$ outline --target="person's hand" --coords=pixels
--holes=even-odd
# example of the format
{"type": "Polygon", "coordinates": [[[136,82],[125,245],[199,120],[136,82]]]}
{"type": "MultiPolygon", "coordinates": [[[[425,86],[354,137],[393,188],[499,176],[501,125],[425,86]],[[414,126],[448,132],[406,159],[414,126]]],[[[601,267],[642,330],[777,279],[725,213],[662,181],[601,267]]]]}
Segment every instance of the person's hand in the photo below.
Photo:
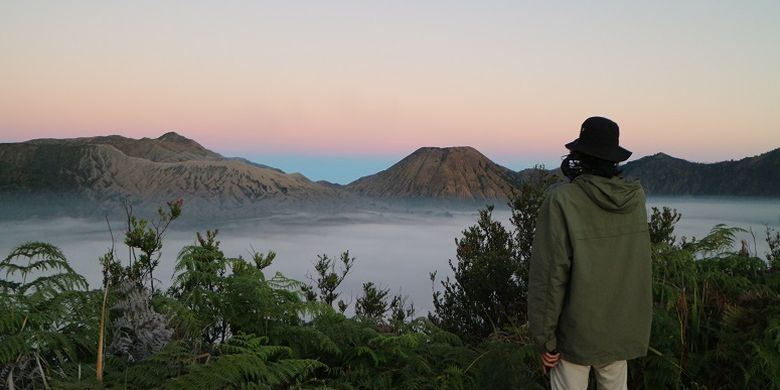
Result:
{"type": "Polygon", "coordinates": [[[560,359],[560,355],[561,354],[557,353],[546,352],[541,354],[541,358],[544,368],[545,372],[549,371],[559,363],[560,359]]]}

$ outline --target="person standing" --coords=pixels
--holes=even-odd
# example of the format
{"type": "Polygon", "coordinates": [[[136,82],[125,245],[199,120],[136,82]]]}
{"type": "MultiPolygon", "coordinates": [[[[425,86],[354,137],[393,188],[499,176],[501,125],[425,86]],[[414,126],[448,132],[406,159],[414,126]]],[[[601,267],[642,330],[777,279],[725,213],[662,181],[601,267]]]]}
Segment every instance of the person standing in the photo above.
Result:
{"type": "Polygon", "coordinates": [[[540,351],[543,365],[550,370],[550,382],[553,389],[586,389],[591,368],[595,370],[599,389],[627,389],[627,360],[645,356],[648,349],[652,317],[651,266],[651,252],[644,192],[639,182],[621,178],[618,163],[627,160],[632,153],[619,145],[619,126],[611,120],[601,117],[591,117],[584,121],[577,139],[565,145],[570,152],[560,167],[569,181],[549,189],[539,211],[529,270],[528,313],[530,337],[540,351]]]}

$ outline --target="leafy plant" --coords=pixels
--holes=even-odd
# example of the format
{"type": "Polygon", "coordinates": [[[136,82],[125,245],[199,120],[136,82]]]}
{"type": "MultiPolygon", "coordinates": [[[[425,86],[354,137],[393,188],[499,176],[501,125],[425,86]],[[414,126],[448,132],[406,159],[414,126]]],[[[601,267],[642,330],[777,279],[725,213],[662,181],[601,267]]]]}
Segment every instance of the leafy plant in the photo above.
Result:
{"type": "Polygon", "coordinates": [[[680,220],[682,216],[676,209],[672,209],[668,207],[664,207],[660,209],[656,207],[652,207],[649,223],[649,233],[652,245],[656,245],[664,244],[668,246],[673,246],[677,242],[677,238],[674,233],[675,224],[680,220]]]}
{"type": "Polygon", "coordinates": [[[774,337],[774,325],[779,314],[776,308],[780,302],[778,285],[774,282],[765,262],[742,251],[734,252],[735,233],[745,230],[717,225],[703,239],[678,242],[673,239],[674,225],[680,218],[676,212],[666,211],[655,210],[651,219],[651,234],[656,233],[653,255],[654,287],[654,314],[650,354],[645,358],[634,361],[631,366],[632,382],[635,387],[657,388],[777,388],[780,384],[776,373],[780,357],[780,345],[774,337]],[[653,219],[666,221],[652,224],[653,219]]]}
{"type": "Polygon", "coordinates": [[[775,270],[780,270],[780,232],[776,231],[768,226],[766,228],[766,241],[768,245],[769,251],[766,255],[767,259],[770,269],[775,270]]]}
{"type": "Polygon", "coordinates": [[[363,295],[358,298],[355,305],[355,314],[360,318],[376,325],[382,324],[386,313],[389,309],[387,301],[387,297],[389,293],[389,289],[382,289],[375,286],[373,282],[367,282],[363,284],[363,295]]]}
{"type": "MultiPolygon", "coordinates": [[[[191,327],[185,331],[191,336],[202,336],[202,344],[207,345],[216,341],[224,342],[229,333],[228,325],[225,320],[224,312],[226,281],[226,276],[231,262],[219,248],[220,242],[215,239],[219,231],[208,231],[204,236],[199,233],[196,234],[198,245],[185,246],[179,253],[174,270],[175,274],[172,285],[168,292],[169,296],[176,299],[187,311],[186,315],[191,315],[192,321],[185,324],[191,327]]],[[[178,320],[186,318],[179,315],[178,320]]],[[[180,321],[180,325],[186,325],[180,321]]]]}
{"type": "MultiPolygon", "coordinates": [[[[154,294],[156,290],[154,286],[154,271],[159,263],[164,235],[171,223],[181,215],[183,200],[179,199],[167,203],[167,208],[160,207],[157,211],[157,220],[150,222],[145,219],[139,219],[133,213],[132,207],[126,203],[125,207],[127,218],[127,228],[124,241],[129,250],[130,262],[125,271],[125,275],[136,283],[142,286],[148,279],[150,291],[154,294]]],[[[109,264],[112,259],[106,258],[105,261],[109,264]]]]}
{"type": "Polygon", "coordinates": [[[515,256],[515,242],[511,233],[492,217],[493,207],[489,206],[480,211],[477,224],[463,231],[463,238],[456,239],[457,253],[457,263],[450,260],[449,265],[454,274],[452,280],[448,277],[441,282],[442,291],[433,291],[435,314],[431,316],[432,320],[446,329],[472,340],[479,340],[508,325],[514,323],[523,306],[522,301],[524,284],[519,281],[518,268],[515,256]]]}
{"type": "Polygon", "coordinates": [[[130,362],[139,361],[159,351],[171,341],[173,333],[168,324],[168,319],[163,315],[159,313],[152,307],[150,294],[144,287],[140,287],[129,281],[117,286],[117,293],[121,298],[111,310],[117,313],[112,323],[112,340],[108,349],[109,353],[123,358],[130,362]]]}
{"type": "Polygon", "coordinates": [[[547,189],[559,180],[559,177],[545,170],[543,166],[536,166],[528,174],[510,198],[509,205],[512,214],[510,220],[514,227],[515,253],[516,273],[521,295],[518,299],[520,306],[519,315],[522,323],[526,314],[528,267],[532,253],[532,247],[536,226],[537,217],[547,189]]]}
{"type": "Polygon", "coordinates": [[[266,339],[252,335],[237,335],[232,337],[224,343],[217,346],[215,355],[207,357],[204,363],[191,365],[185,373],[169,380],[161,387],[166,389],[201,388],[217,389],[226,388],[280,388],[302,383],[309,379],[316,370],[328,368],[318,360],[306,359],[299,359],[292,357],[293,352],[289,347],[265,345],[266,339]]]}
{"type": "MultiPolygon", "coordinates": [[[[339,260],[342,265],[340,271],[336,272],[336,266],[337,262],[326,254],[318,255],[318,259],[314,266],[316,273],[316,279],[309,277],[316,286],[306,285],[301,287],[308,300],[311,301],[318,299],[331,307],[339,296],[336,291],[351,270],[354,264],[355,258],[349,256],[349,251],[346,251],[341,254],[339,260]]],[[[342,313],[346,311],[349,304],[340,299],[337,304],[339,309],[342,313]]]]}
{"type": "Polygon", "coordinates": [[[62,375],[61,367],[69,367],[95,355],[92,343],[97,332],[97,295],[84,292],[87,287],[87,281],[72,269],[59,249],[49,244],[38,242],[29,242],[16,247],[0,264],[0,272],[5,273],[5,279],[0,280],[0,383],[9,388],[19,389],[48,387],[52,377],[62,375]]]}

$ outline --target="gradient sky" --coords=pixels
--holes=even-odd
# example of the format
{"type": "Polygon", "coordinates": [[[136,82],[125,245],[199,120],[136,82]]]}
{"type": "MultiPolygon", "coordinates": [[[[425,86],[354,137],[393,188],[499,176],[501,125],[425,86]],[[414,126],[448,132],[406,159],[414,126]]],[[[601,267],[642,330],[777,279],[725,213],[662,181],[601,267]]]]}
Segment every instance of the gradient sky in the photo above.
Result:
{"type": "Polygon", "coordinates": [[[240,156],[314,178],[345,182],[382,169],[421,146],[472,145],[492,159],[515,170],[537,163],[557,164],[565,143],[576,137],[581,121],[590,115],[606,115],[621,124],[621,143],[639,157],[661,151],[694,161],[715,161],[760,154],[780,145],[780,1],[546,2],[548,1],[213,1],[136,1],[128,2],[0,1],[0,143],[36,138],[120,134],[132,137],[156,137],[172,129],[222,154],[240,156]]]}

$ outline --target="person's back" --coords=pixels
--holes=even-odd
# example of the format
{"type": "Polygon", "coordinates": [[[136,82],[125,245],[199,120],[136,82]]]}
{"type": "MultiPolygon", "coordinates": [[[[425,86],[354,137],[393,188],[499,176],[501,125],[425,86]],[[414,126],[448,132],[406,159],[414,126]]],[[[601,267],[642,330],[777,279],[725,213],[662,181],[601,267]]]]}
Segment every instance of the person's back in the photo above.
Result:
{"type": "Polygon", "coordinates": [[[578,162],[587,160],[586,168],[570,175],[571,182],[557,186],[549,191],[540,209],[529,273],[529,303],[528,312],[531,337],[543,353],[545,364],[552,368],[552,388],[570,388],[587,384],[587,374],[591,366],[596,368],[600,384],[625,389],[627,360],[646,355],[649,340],[652,311],[650,246],[644,193],[639,183],[618,177],[617,162],[585,154],[575,144],[572,155],[578,162]],[[610,372],[614,379],[600,378],[610,372]]]}
{"type": "MultiPolygon", "coordinates": [[[[569,265],[567,296],[563,300],[556,332],[557,348],[563,359],[582,365],[594,365],[644,356],[647,350],[652,312],[650,253],[644,194],[639,183],[616,178],[605,178],[588,174],[577,177],[574,181],[555,188],[546,199],[552,204],[542,209],[559,209],[563,218],[556,223],[544,223],[537,231],[536,247],[546,247],[545,240],[555,240],[566,234],[571,247],[566,256],[571,258],[569,265]]],[[[528,294],[537,300],[545,300],[544,287],[534,283],[540,278],[532,278],[528,294]]]]}

